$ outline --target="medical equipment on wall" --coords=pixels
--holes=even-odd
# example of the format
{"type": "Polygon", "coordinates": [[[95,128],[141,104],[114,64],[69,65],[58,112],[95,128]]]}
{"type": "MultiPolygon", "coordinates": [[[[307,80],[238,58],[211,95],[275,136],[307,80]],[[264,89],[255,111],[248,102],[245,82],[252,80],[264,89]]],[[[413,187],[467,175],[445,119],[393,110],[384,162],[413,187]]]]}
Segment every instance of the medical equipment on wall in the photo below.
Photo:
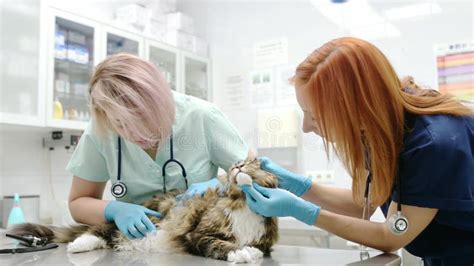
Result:
{"type": "Polygon", "coordinates": [[[298,113],[294,108],[290,107],[291,108],[283,108],[259,109],[257,115],[257,129],[259,136],[257,145],[259,149],[270,148],[283,148],[298,147],[298,142],[299,126],[298,113]]]}
{"type": "MultiPolygon", "coordinates": [[[[112,185],[111,190],[111,194],[116,198],[121,198],[125,196],[127,192],[127,187],[124,182],[121,181],[121,165],[122,161],[121,154],[122,154],[121,149],[121,139],[122,138],[118,137],[118,162],[117,177],[117,181],[112,185]]],[[[188,189],[188,181],[186,172],[185,168],[182,163],[175,159],[174,160],[173,139],[171,134],[170,141],[170,158],[163,164],[162,168],[163,188],[163,192],[167,194],[166,183],[166,168],[169,163],[173,162],[177,164],[181,169],[183,178],[184,178],[186,189],[188,189]]]]}

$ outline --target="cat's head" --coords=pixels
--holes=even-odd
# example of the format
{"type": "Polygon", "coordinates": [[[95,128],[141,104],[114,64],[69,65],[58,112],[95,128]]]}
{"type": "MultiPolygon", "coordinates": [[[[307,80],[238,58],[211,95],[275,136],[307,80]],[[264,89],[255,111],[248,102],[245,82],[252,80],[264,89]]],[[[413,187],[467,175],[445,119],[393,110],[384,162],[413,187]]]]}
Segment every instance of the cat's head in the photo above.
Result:
{"type": "Polygon", "coordinates": [[[226,184],[231,188],[235,188],[237,185],[237,175],[241,172],[247,174],[253,180],[251,181],[258,184],[261,186],[271,188],[276,188],[278,184],[278,180],[276,176],[268,172],[261,169],[261,162],[257,159],[253,159],[239,162],[235,164],[228,170],[228,174],[220,177],[222,183],[226,184]]]}

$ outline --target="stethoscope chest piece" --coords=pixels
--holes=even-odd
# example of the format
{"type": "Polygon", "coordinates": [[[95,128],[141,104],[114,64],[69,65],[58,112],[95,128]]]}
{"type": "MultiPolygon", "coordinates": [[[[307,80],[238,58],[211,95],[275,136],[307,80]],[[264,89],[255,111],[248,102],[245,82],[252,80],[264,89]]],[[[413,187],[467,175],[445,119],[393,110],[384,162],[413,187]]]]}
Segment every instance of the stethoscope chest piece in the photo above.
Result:
{"type": "Polygon", "coordinates": [[[401,235],[405,233],[408,229],[409,225],[408,223],[408,219],[405,217],[399,212],[397,212],[389,218],[389,224],[391,232],[396,235],[401,235]]]}
{"type": "Polygon", "coordinates": [[[121,198],[126,195],[127,191],[127,188],[125,184],[119,181],[115,183],[114,183],[111,188],[111,193],[114,197],[119,198],[121,198]]]}

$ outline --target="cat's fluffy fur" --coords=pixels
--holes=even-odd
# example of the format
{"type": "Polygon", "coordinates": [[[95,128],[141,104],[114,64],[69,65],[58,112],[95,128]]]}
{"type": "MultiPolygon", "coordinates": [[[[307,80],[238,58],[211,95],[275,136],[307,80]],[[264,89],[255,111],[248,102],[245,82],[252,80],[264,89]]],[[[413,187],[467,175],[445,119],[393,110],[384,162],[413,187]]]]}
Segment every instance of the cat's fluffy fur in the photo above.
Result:
{"type": "Polygon", "coordinates": [[[98,225],[79,225],[63,228],[33,224],[25,224],[15,227],[11,233],[19,235],[33,235],[48,238],[50,242],[63,243],[68,243],[68,252],[83,252],[103,248],[112,248],[116,250],[134,250],[154,252],[186,253],[234,262],[253,262],[270,253],[272,245],[278,240],[278,228],[276,218],[268,218],[257,215],[249,209],[245,202],[245,195],[236,183],[236,174],[241,171],[249,175],[255,183],[267,187],[277,187],[277,178],[273,175],[260,169],[260,163],[257,159],[234,165],[226,176],[220,176],[219,179],[225,188],[223,192],[218,189],[210,189],[201,197],[195,197],[180,204],[176,202],[175,197],[183,191],[175,191],[164,195],[160,195],[142,204],[149,209],[160,211],[164,218],[149,217],[157,227],[157,233],[149,234],[144,238],[131,240],[122,235],[113,223],[98,225]]]}

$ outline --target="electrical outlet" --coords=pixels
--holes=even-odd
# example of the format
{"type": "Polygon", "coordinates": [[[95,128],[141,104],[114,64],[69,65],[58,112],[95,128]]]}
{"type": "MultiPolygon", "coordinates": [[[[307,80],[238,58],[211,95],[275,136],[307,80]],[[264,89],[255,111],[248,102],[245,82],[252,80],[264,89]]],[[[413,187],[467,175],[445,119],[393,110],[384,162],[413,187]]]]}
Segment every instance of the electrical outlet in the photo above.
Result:
{"type": "Polygon", "coordinates": [[[53,131],[53,132],[47,134],[43,139],[43,146],[44,148],[48,148],[49,150],[53,150],[56,148],[64,148],[68,150],[72,147],[74,148],[78,144],[81,134],[82,133],[72,132],[53,131]]]}
{"type": "Polygon", "coordinates": [[[309,177],[313,178],[313,180],[319,183],[327,183],[332,184],[330,183],[335,183],[334,178],[334,170],[324,170],[322,171],[307,171],[306,174],[309,177]]]}

